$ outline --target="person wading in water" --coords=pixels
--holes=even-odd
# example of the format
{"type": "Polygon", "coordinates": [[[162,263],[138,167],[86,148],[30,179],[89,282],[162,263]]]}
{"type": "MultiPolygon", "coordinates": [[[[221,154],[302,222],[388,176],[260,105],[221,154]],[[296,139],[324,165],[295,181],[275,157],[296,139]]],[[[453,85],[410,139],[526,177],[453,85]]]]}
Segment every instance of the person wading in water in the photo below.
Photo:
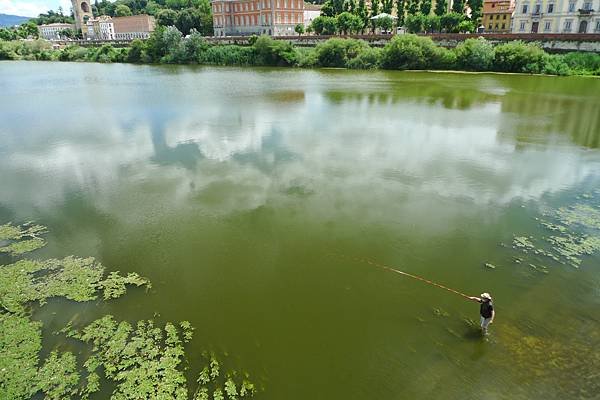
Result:
{"type": "Polygon", "coordinates": [[[494,306],[493,308],[492,298],[489,293],[483,293],[478,297],[469,297],[470,300],[476,301],[481,304],[480,309],[480,314],[481,318],[480,321],[482,332],[486,336],[488,332],[488,326],[493,322],[495,315],[494,306]]]}

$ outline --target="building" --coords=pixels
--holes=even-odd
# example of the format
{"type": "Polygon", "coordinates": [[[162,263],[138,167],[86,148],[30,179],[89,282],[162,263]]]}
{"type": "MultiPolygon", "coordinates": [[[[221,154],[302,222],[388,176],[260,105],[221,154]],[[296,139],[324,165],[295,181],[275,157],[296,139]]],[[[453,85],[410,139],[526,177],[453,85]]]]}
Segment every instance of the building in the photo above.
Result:
{"type": "Polygon", "coordinates": [[[71,0],[74,18],[75,20],[75,27],[77,31],[81,32],[84,37],[87,37],[87,31],[88,33],[87,25],[87,21],[93,18],[93,14],[90,5],[89,0],[71,0]]]}
{"type": "Polygon", "coordinates": [[[296,25],[304,23],[304,0],[212,0],[214,36],[259,35],[263,34],[275,36],[288,36],[296,34],[294,29],[296,25]]]}
{"type": "Polygon", "coordinates": [[[513,12],[514,12],[515,4],[514,0],[484,0],[482,15],[482,24],[485,28],[485,32],[500,33],[511,33],[511,24],[513,12]]]}
{"type": "Polygon", "coordinates": [[[75,26],[74,24],[60,23],[51,23],[53,24],[39,25],[38,28],[40,35],[43,39],[50,40],[57,40],[61,39],[61,32],[67,29],[74,30],[75,26]]]}
{"type": "Polygon", "coordinates": [[[119,40],[123,40],[144,39],[148,38],[155,29],[156,23],[154,17],[144,14],[121,17],[115,17],[111,19],[114,26],[114,39],[119,40]]]}
{"type": "Polygon", "coordinates": [[[513,22],[512,33],[600,33],[600,0],[517,0],[515,10],[513,16],[513,22]]]}
{"type": "Polygon", "coordinates": [[[304,3],[304,11],[303,15],[304,25],[307,28],[316,17],[320,16],[321,10],[321,5],[306,3],[304,3]]]}
{"type": "Polygon", "coordinates": [[[88,19],[87,24],[87,38],[97,40],[113,40],[116,38],[115,33],[114,23],[112,18],[104,15],[97,18],[88,19]]]}

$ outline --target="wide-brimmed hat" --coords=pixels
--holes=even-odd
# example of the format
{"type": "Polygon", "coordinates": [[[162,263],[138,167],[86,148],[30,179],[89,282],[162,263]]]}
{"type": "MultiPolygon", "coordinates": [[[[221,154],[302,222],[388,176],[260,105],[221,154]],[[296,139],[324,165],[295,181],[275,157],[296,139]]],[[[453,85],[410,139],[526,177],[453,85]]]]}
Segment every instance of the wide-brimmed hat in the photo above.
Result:
{"type": "Polygon", "coordinates": [[[486,292],[487,293],[483,293],[479,296],[483,299],[492,300],[492,298],[490,294],[486,292]]]}

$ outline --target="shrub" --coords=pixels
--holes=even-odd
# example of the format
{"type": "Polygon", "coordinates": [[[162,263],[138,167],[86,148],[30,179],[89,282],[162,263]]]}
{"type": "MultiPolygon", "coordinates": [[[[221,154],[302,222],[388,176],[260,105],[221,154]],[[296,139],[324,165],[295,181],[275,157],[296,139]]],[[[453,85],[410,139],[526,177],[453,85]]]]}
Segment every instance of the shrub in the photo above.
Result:
{"type": "Polygon", "coordinates": [[[255,61],[257,65],[280,66],[290,66],[296,64],[297,56],[294,46],[290,42],[284,41],[277,41],[268,36],[261,36],[256,41],[253,46],[255,54],[255,61]]]}
{"type": "Polygon", "coordinates": [[[235,65],[239,66],[254,65],[254,49],[251,47],[245,47],[233,45],[216,45],[208,48],[202,55],[200,62],[205,64],[222,65],[227,65],[231,66],[235,65]]]}
{"type": "Polygon", "coordinates": [[[407,28],[410,33],[420,33],[424,31],[428,18],[421,13],[417,13],[413,15],[407,15],[405,20],[405,24],[407,28]]]}
{"type": "Polygon", "coordinates": [[[346,64],[347,67],[353,69],[374,69],[379,67],[381,56],[381,49],[368,47],[359,53],[357,57],[348,60],[346,64]]]}
{"type": "Polygon", "coordinates": [[[12,42],[2,41],[0,41],[0,60],[14,60],[18,59],[18,55],[15,51],[15,47],[12,42]]]}
{"type": "Polygon", "coordinates": [[[297,59],[296,65],[300,67],[304,67],[306,68],[313,67],[317,65],[317,57],[315,49],[311,47],[300,47],[296,49],[297,59]]]}
{"type": "Polygon", "coordinates": [[[490,69],[494,60],[495,51],[492,44],[482,38],[476,39],[467,39],[456,47],[454,51],[456,55],[457,68],[475,71],[486,71],[490,69]]]}
{"type": "Polygon", "coordinates": [[[136,39],[131,42],[128,53],[126,61],[132,63],[141,63],[143,59],[143,55],[145,47],[143,42],[139,39],[136,39]]]}
{"type": "Polygon", "coordinates": [[[381,60],[381,64],[384,68],[391,69],[417,69],[440,68],[444,67],[452,58],[447,50],[436,46],[430,38],[408,34],[406,35],[396,36],[383,48],[381,60]]]}
{"type": "Polygon", "coordinates": [[[541,72],[544,74],[565,76],[573,74],[568,64],[565,62],[563,57],[561,56],[546,54],[544,60],[543,68],[541,72]]]}
{"type": "Polygon", "coordinates": [[[446,32],[451,33],[459,33],[459,27],[460,23],[464,20],[464,15],[454,12],[450,12],[452,13],[447,13],[441,16],[440,19],[441,28],[445,30],[446,32]]]}
{"type": "Polygon", "coordinates": [[[61,50],[58,55],[58,60],[63,61],[85,61],[87,57],[88,50],[82,47],[74,45],[70,45],[61,50]]]}
{"type": "Polygon", "coordinates": [[[350,60],[357,57],[361,53],[367,50],[369,47],[366,42],[360,40],[350,39],[340,39],[334,38],[318,45],[315,50],[318,63],[320,66],[329,67],[345,67],[350,60]]]}
{"type": "Polygon", "coordinates": [[[531,44],[526,44],[520,41],[515,41],[509,43],[503,44],[496,47],[493,68],[495,70],[505,72],[514,72],[541,73],[543,69],[545,56],[546,54],[539,45],[531,44]]]}
{"type": "Polygon", "coordinates": [[[594,53],[589,53],[574,52],[564,55],[562,58],[565,64],[574,72],[580,74],[585,74],[600,75],[600,54],[594,53]]]}

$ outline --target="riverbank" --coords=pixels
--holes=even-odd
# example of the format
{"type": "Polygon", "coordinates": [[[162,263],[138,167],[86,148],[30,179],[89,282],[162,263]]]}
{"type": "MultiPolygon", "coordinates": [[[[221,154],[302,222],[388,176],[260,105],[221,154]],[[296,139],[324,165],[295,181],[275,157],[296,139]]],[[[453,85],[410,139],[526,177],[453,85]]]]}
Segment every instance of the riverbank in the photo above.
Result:
{"type": "Polygon", "coordinates": [[[453,49],[449,49],[436,45],[430,38],[413,35],[395,36],[384,48],[373,47],[361,40],[336,38],[330,39],[312,48],[300,47],[284,41],[276,41],[269,37],[253,37],[249,46],[209,44],[201,35],[195,33],[184,38],[175,27],[159,28],[147,41],[134,40],[127,48],[115,48],[108,44],[87,49],[76,45],[54,50],[49,43],[44,41],[18,42],[0,42],[0,59],[10,60],[81,61],[106,63],[187,64],[240,66],[273,66],[306,68],[319,67],[331,67],[355,69],[426,70],[523,73],[566,76],[571,75],[600,76],[600,54],[575,52],[564,54],[548,54],[539,45],[517,41],[495,46],[484,38],[468,39],[453,49]]]}

